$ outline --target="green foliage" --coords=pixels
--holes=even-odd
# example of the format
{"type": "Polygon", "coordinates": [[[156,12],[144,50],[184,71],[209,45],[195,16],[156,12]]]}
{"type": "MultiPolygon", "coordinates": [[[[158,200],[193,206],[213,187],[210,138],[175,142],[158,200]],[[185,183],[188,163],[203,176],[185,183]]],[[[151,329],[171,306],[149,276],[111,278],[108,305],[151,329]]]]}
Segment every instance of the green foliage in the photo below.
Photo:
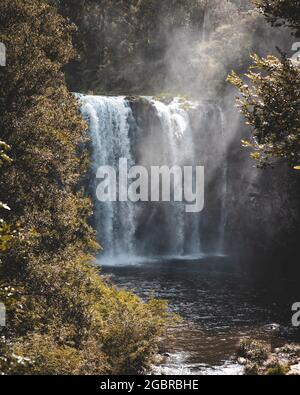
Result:
{"type": "MultiPolygon", "coordinates": [[[[285,161],[294,169],[299,170],[300,156],[300,116],[299,112],[300,92],[300,72],[299,63],[288,59],[285,54],[281,54],[281,59],[270,55],[265,58],[261,58],[257,55],[252,55],[253,63],[245,75],[250,81],[250,85],[234,72],[229,75],[228,81],[239,89],[240,93],[237,102],[241,112],[245,117],[248,125],[252,126],[252,141],[242,141],[244,147],[248,147],[252,149],[251,157],[262,167],[279,160],[285,161]]],[[[255,0],[254,2],[269,22],[277,26],[285,24],[299,32],[300,24],[300,1],[273,1],[255,0]]]]}
{"type": "Polygon", "coordinates": [[[7,150],[8,152],[10,149],[10,148],[5,142],[1,141],[0,142],[0,166],[4,165],[4,163],[11,163],[11,159],[10,158],[7,154],[7,150]]]}
{"type": "Polygon", "coordinates": [[[288,373],[289,369],[289,367],[284,365],[280,363],[279,363],[274,366],[275,367],[270,367],[265,374],[271,376],[286,375],[288,373]]]}
{"type": "Polygon", "coordinates": [[[251,30],[262,32],[261,18],[255,23],[257,16],[243,12],[249,9],[248,2],[232,0],[170,0],[166,1],[154,0],[117,0],[61,0],[55,1],[62,13],[70,18],[78,27],[75,42],[80,56],[67,67],[68,82],[73,90],[84,92],[94,92],[98,94],[130,94],[155,95],[163,90],[171,92],[173,96],[179,92],[184,94],[199,93],[204,96],[218,86],[224,86],[228,71],[226,64],[235,65],[248,58],[249,48],[253,40],[251,30]],[[208,43],[202,42],[204,35],[210,38],[208,43]]]}
{"type": "Polygon", "coordinates": [[[79,30],[76,40],[76,45],[80,53],[80,57],[72,66],[69,74],[72,86],[74,85],[81,91],[97,90],[98,93],[112,92],[117,93],[136,93],[142,88],[145,92],[164,78],[166,65],[163,60],[168,44],[169,37],[176,28],[184,28],[192,23],[199,23],[195,16],[202,18],[201,0],[194,0],[187,2],[183,0],[170,0],[166,1],[148,0],[120,0],[116,1],[108,0],[91,0],[74,2],[70,0],[56,1],[62,13],[70,18],[78,26],[79,30]]]}
{"type": "Polygon", "coordinates": [[[299,112],[300,92],[300,69],[284,56],[281,60],[272,56],[262,59],[255,55],[252,57],[254,62],[246,76],[250,81],[250,85],[246,84],[235,72],[232,72],[228,79],[231,83],[239,89],[241,95],[237,100],[241,113],[245,116],[247,123],[253,127],[253,137],[252,141],[243,141],[244,146],[252,148],[254,151],[251,155],[253,159],[257,160],[260,166],[264,166],[270,163],[274,159],[284,159],[292,167],[297,166],[300,162],[300,116],[299,112]]]}
{"type": "Polygon", "coordinates": [[[271,351],[271,347],[266,342],[249,339],[244,339],[239,343],[238,354],[239,356],[245,358],[249,360],[254,364],[259,363],[267,359],[271,351]]]}
{"type": "MultiPolygon", "coordinates": [[[[49,293],[47,301],[45,297],[30,296],[30,310],[19,306],[19,317],[15,316],[18,309],[17,304],[23,303],[22,297],[9,303],[8,297],[5,303],[14,314],[13,320],[21,320],[17,333],[22,333],[25,324],[29,327],[25,335],[6,340],[1,346],[1,350],[5,358],[0,359],[0,371],[10,374],[128,374],[137,373],[148,367],[152,357],[157,350],[157,337],[164,333],[165,323],[169,319],[164,302],[151,301],[147,304],[142,303],[140,299],[131,294],[106,285],[100,279],[98,274],[91,268],[82,274],[82,263],[77,271],[82,275],[81,280],[84,284],[80,287],[75,273],[68,275],[69,285],[58,291],[56,295],[49,293]]],[[[48,283],[54,287],[50,278],[48,283]]]]}
{"type": "MultiPolygon", "coordinates": [[[[0,374],[69,374],[136,373],[147,367],[157,347],[157,343],[169,319],[164,302],[152,301],[145,303],[130,293],[120,291],[106,284],[101,277],[98,269],[92,265],[93,255],[98,247],[95,241],[95,233],[88,223],[91,212],[91,202],[79,186],[82,177],[88,169],[89,164],[88,155],[85,149],[87,125],[82,119],[76,99],[67,89],[62,68],[74,55],[71,35],[75,28],[44,0],[2,0],[0,4],[0,41],[6,43],[8,63],[6,67],[0,69],[0,122],[1,138],[11,146],[10,156],[13,160],[12,166],[3,166],[0,173],[0,200],[8,201],[12,211],[4,210],[4,220],[10,223],[15,232],[9,240],[2,237],[10,231],[3,221],[1,225],[0,299],[7,307],[7,326],[3,330],[0,358],[0,374]]],[[[1,151],[1,160],[6,158],[5,153],[1,151]]],[[[1,150],[8,148],[1,142],[1,150]]]]}
{"type": "Polygon", "coordinates": [[[300,0],[271,0],[273,1],[265,0],[254,0],[254,3],[272,25],[276,26],[280,26],[284,25],[294,30],[296,37],[300,35],[300,0]]]}
{"type": "MultiPolygon", "coordinates": [[[[12,236],[11,233],[11,229],[9,225],[1,218],[0,219],[0,253],[6,251],[12,236]]],[[[10,148],[7,144],[2,141],[0,141],[0,166],[1,168],[4,164],[11,163],[11,160],[7,153],[10,149],[10,148]]],[[[10,210],[9,206],[7,204],[0,201],[0,209],[10,210]]]]}
{"type": "MultiPolygon", "coordinates": [[[[0,253],[2,253],[6,251],[12,238],[11,227],[2,219],[0,219],[0,253]]],[[[0,203],[0,206],[4,204],[0,203]]]]}

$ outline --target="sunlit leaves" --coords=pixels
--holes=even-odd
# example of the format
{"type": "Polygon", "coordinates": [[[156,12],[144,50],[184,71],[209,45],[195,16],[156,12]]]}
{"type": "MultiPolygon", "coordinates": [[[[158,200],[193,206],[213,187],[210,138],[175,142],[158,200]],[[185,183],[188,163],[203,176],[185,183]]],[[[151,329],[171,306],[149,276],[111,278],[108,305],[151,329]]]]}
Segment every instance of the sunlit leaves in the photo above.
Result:
{"type": "Polygon", "coordinates": [[[146,304],[130,293],[120,291],[106,284],[100,276],[99,269],[90,264],[98,248],[94,232],[89,223],[92,212],[92,205],[83,187],[82,180],[89,168],[89,157],[87,153],[87,126],[80,113],[78,102],[66,87],[62,68],[74,55],[71,33],[73,27],[43,0],[0,0],[0,40],[8,43],[8,67],[0,68],[0,122],[1,138],[11,146],[9,154],[13,162],[8,157],[8,145],[0,141],[0,198],[8,204],[11,210],[3,203],[1,207],[6,221],[0,219],[0,282],[14,288],[13,294],[0,285],[0,299],[7,307],[7,316],[6,338],[0,340],[0,374],[72,374],[137,373],[149,362],[156,348],[157,342],[165,327],[167,316],[165,304],[146,304]]]}
{"type": "Polygon", "coordinates": [[[229,82],[238,88],[240,92],[237,102],[239,109],[246,119],[247,124],[252,127],[252,142],[243,142],[243,145],[252,148],[255,152],[251,153],[252,158],[256,160],[260,166],[264,166],[277,160],[283,160],[289,163],[293,167],[299,163],[300,159],[300,68],[296,67],[289,59],[284,56],[280,59],[273,56],[268,56],[265,58],[261,58],[256,55],[252,55],[253,63],[245,77],[249,81],[249,85],[244,83],[244,78],[240,77],[233,71],[228,78],[229,82]]]}
{"type": "MultiPolygon", "coordinates": [[[[3,253],[8,247],[9,243],[11,239],[11,230],[9,225],[7,225],[5,221],[0,217],[0,253],[3,253]]],[[[10,149],[9,145],[2,141],[0,141],[0,167],[6,163],[12,163],[11,158],[7,155],[7,151],[11,150],[10,149]]],[[[0,210],[4,209],[10,211],[10,207],[7,204],[0,201],[0,210]]]]}

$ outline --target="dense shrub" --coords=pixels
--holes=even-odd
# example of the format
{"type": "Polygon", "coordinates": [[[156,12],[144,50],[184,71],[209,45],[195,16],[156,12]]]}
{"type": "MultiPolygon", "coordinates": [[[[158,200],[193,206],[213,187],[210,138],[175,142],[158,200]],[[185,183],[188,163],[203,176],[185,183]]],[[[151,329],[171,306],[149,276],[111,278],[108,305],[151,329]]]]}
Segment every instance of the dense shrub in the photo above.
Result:
{"type": "Polygon", "coordinates": [[[271,352],[271,348],[269,344],[265,342],[249,339],[242,339],[239,345],[238,354],[239,356],[245,358],[254,362],[261,362],[267,359],[270,352],[271,352]]]}

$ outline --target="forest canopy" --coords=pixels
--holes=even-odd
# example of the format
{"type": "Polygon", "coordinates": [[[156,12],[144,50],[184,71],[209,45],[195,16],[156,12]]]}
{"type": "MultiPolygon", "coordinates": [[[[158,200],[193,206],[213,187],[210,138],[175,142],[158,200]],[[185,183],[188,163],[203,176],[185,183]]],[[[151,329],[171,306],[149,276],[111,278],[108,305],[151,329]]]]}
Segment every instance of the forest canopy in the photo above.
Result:
{"type": "Polygon", "coordinates": [[[224,0],[192,0],[188,1],[176,0],[161,1],[157,0],[120,0],[116,1],[106,0],[87,0],[83,1],[61,0],[54,1],[62,14],[75,23],[78,28],[74,38],[74,43],[79,55],[66,69],[67,79],[72,91],[100,94],[130,94],[155,95],[165,92],[175,95],[182,94],[191,96],[216,97],[226,86],[226,76],[233,67],[243,70],[249,63],[249,52],[257,51],[260,55],[267,50],[275,50],[274,42],[281,43],[286,37],[280,32],[271,28],[254,8],[252,1],[224,0]],[[260,40],[263,34],[265,41],[260,40]]]}

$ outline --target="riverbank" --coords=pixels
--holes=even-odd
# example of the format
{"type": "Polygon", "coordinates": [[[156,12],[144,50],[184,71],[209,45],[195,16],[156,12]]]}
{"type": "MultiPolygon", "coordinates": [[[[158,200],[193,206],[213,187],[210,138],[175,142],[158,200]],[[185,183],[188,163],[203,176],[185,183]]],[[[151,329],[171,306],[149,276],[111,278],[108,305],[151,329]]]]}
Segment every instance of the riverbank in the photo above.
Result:
{"type": "Polygon", "coordinates": [[[160,360],[153,367],[154,374],[172,375],[189,374],[193,375],[222,374],[243,375],[245,365],[238,362],[237,355],[240,340],[251,338],[271,343],[273,348],[282,347],[285,343],[295,341],[296,332],[291,325],[291,304],[296,300],[297,286],[294,294],[292,285],[283,283],[275,285],[262,283],[237,273],[225,257],[204,257],[198,260],[143,260],[142,262],[122,263],[102,267],[102,273],[109,276],[114,283],[123,288],[132,290],[145,300],[152,296],[168,300],[170,309],[182,317],[181,321],[164,342],[160,360]]]}
{"type": "Polygon", "coordinates": [[[237,362],[244,367],[244,374],[249,375],[300,375],[300,343],[288,343],[283,346],[274,348],[270,343],[261,341],[249,339],[244,339],[239,346],[237,362]]]}

